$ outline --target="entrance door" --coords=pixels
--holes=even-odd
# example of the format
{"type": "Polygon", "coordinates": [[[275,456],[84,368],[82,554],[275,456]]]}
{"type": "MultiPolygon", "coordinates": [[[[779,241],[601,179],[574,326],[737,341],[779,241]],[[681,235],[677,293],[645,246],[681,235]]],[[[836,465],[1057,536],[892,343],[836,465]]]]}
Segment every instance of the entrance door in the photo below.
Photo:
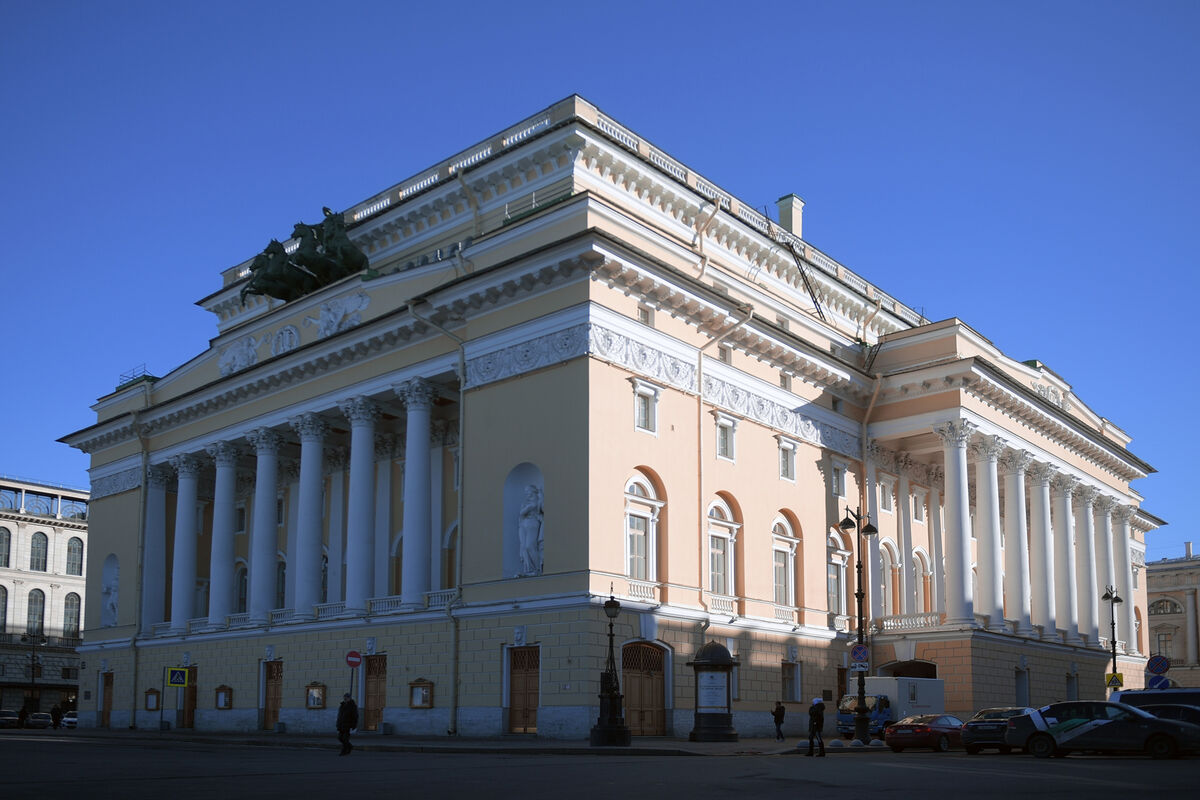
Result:
{"type": "Polygon", "coordinates": [[[263,730],[274,730],[278,719],[282,696],[282,683],[283,661],[269,661],[264,663],[264,678],[265,685],[264,697],[263,730]]]}
{"type": "Polygon", "coordinates": [[[187,686],[183,690],[184,700],[178,723],[178,728],[193,728],[197,697],[197,688],[196,684],[198,672],[195,665],[188,668],[187,686]]]}
{"type": "Polygon", "coordinates": [[[664,675],[665,653],[660,647],[644,643],[633,643],[622,648],[622,677],[626,704],[625,719],[632,735],[649,736],[665,736],[665,679],[664,675]]]}
{"type": "Polygon", "coordinates": [[[382,720],[382,716],[386,701],[386,655],[381,655],[365,656],[365,686],[364,725],[363,730],[372,731],[377,731],[382,720]]]}
{"type": "Polygon", "coordinates": [[[510,649],[510,700],[509,733],[537,733],[537,712],[539,700],[540,651],[538,647],[518,647],[510,649]]]}
{"type": "Polygon", "coordinates": [[[114,673],[110,672],[103,673],[102,684],[102,691],[103,695],[102,702],[101,719],[100,724],[102,728],[109,728],[112,708],[113,684],[114,673]]]}

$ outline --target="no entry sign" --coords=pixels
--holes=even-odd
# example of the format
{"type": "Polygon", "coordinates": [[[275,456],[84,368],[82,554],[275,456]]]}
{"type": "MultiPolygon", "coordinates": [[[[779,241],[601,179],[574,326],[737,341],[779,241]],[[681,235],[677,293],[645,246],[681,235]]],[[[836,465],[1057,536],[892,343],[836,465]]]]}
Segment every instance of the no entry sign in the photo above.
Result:
{"type": "Polygon", "coordinates": [[[362,655],[357,651],[351,650],[346,655],[346,662],[349,667],[354,668],[358,667],[362,662],[362,655]]]}

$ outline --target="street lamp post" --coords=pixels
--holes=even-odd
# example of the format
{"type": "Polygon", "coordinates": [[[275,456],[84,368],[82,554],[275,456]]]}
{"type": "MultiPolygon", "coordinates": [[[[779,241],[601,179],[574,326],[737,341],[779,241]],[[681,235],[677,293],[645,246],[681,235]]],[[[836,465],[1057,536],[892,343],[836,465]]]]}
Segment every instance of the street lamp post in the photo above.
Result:
{"type": "Polygon", "coordinates": [[[34,710],[40,710],[40,703],[38,700],[36,684],[36,675],[38,662],[37,653],[37,647],[47,645],[48,639],[43,635],[30,633],[21,636],[22,643],[30,644],[30,663],[31,695],[34,701],[39,706],[34,710]]]}
{"type": "Polygon", "coordinates": [[[624,722],[622,703],[614,653],[614,635],[613,628],[614,620],[620,615],[621,605],[610,592],[610,599],[603,604],[604,611],[608,619],[608,652],[605,670],[601,673],[600,714],[597,723],[591,730],[590,739],[591,746],[608,745],[628,746],[631,742],[631,732],[624,722]]]}
{"type": "MultiPolygon", "coordinates": [[[[852,511],[847,507],[846,516],[838,526],[844,532],[857,531],[856,566],[857,641],[860,646],[864,644],[865,625],[864,614],[863,562],[862,556],[863,536],[877,535],[878,531],[871,523],[868,514],[865,518],[861,513],[861,508],[852,511]]],[[[860,670],[857,674],[857,705],[855,711],[855,739],[865,745],[869,743],[869,716],[866,704],[865,685],[865,672],[860,670]]]]}
{"type": "Polygon", "coordinates": [[[1110,602],[1110,620],[1111,630],[1110,639],[1112,655],[1112,673],[1117,673],[1117,642],[1115,608],[1116,604],[1122,603],[1123,599],[1119,596],[1115,587],[1109,585],[1102,596],[1101,600],[1110,602]]]}

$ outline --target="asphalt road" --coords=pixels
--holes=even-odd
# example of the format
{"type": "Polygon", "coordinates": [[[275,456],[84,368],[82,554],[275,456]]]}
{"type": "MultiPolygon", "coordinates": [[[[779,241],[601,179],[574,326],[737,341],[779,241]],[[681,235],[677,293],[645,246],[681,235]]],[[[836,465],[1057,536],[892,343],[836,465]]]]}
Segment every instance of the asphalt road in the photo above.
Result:
{"type": "Polygon", "coordinates": [[[0,739],[0,798],[108,798],[165,800],[255,798],[381,798],[404,797],[469,798],[518,797],[522,800],[624,800],[629,797],[766,799],[775,798],[944,798],[1050,798],[1140,795],[1151,789],[1159,796],[1190,797],[1200,770],[1200,758],[1155,762],[1144,758],[1076,757],[1041,760],[1022,755],[906,753],[841,754],[822,759],[788,755],[690,756],[567,755],[466,753],[444,754],[357,751],[344,758],[337,755],[335,741],[320,749],[214,745],[183,742],[106,741],[48,732],[10,733],[0,739]]]}

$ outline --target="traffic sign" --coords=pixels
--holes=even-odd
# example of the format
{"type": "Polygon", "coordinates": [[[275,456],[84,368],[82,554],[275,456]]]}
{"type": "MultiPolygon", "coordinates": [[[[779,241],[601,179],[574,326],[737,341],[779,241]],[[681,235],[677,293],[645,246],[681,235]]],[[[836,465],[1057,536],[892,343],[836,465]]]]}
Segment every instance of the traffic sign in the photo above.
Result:
{"type": "Polygon", "coordinates": [[[854,662],[865,662],[869,661],[869,649],[867,645],[862,643],[855,643],[851,649],[851,660],[854,662]]]}
{"type": "Polygon", "coordinates": [[[869,666],[867,662],[852,662],[849,669],[850,672],[866,672],[869,670],[869,666]]]}
{"type": "Polygon", "coordinates": [[[1155,675],[1163,675],[1167,673],[1170,667],[1170,662],[1167,656],[1161,654],[1157,654],[1150,657],[1146,666],[1146,672],[1155,675]]]}
{"type": "Polygon", "coordinates": [[[170,687],[187,687],[188,683],[188,669],[185,667],[169,667],[168,672],[166,685],[170,687]]]}
{"type": "Polygon", "coordinates": [[[1123,673],[1108,673],[1106,676],[1106,688],[1123,688],[1123,673]]]}
{"type": "Polygon", "coordinates": [[[361,654],[358,651],[352,650],[346,654],[346,662],[349,667],[356,668],[361,664],[362,660],[361,654]]]}
{"type": "Polygon", "coordinates": [[[1148,680],[1147,685],[1149,689],[1163,689],[1170,688],[1170,679],[1163,675],[1152,675],[1148,680]]]}

